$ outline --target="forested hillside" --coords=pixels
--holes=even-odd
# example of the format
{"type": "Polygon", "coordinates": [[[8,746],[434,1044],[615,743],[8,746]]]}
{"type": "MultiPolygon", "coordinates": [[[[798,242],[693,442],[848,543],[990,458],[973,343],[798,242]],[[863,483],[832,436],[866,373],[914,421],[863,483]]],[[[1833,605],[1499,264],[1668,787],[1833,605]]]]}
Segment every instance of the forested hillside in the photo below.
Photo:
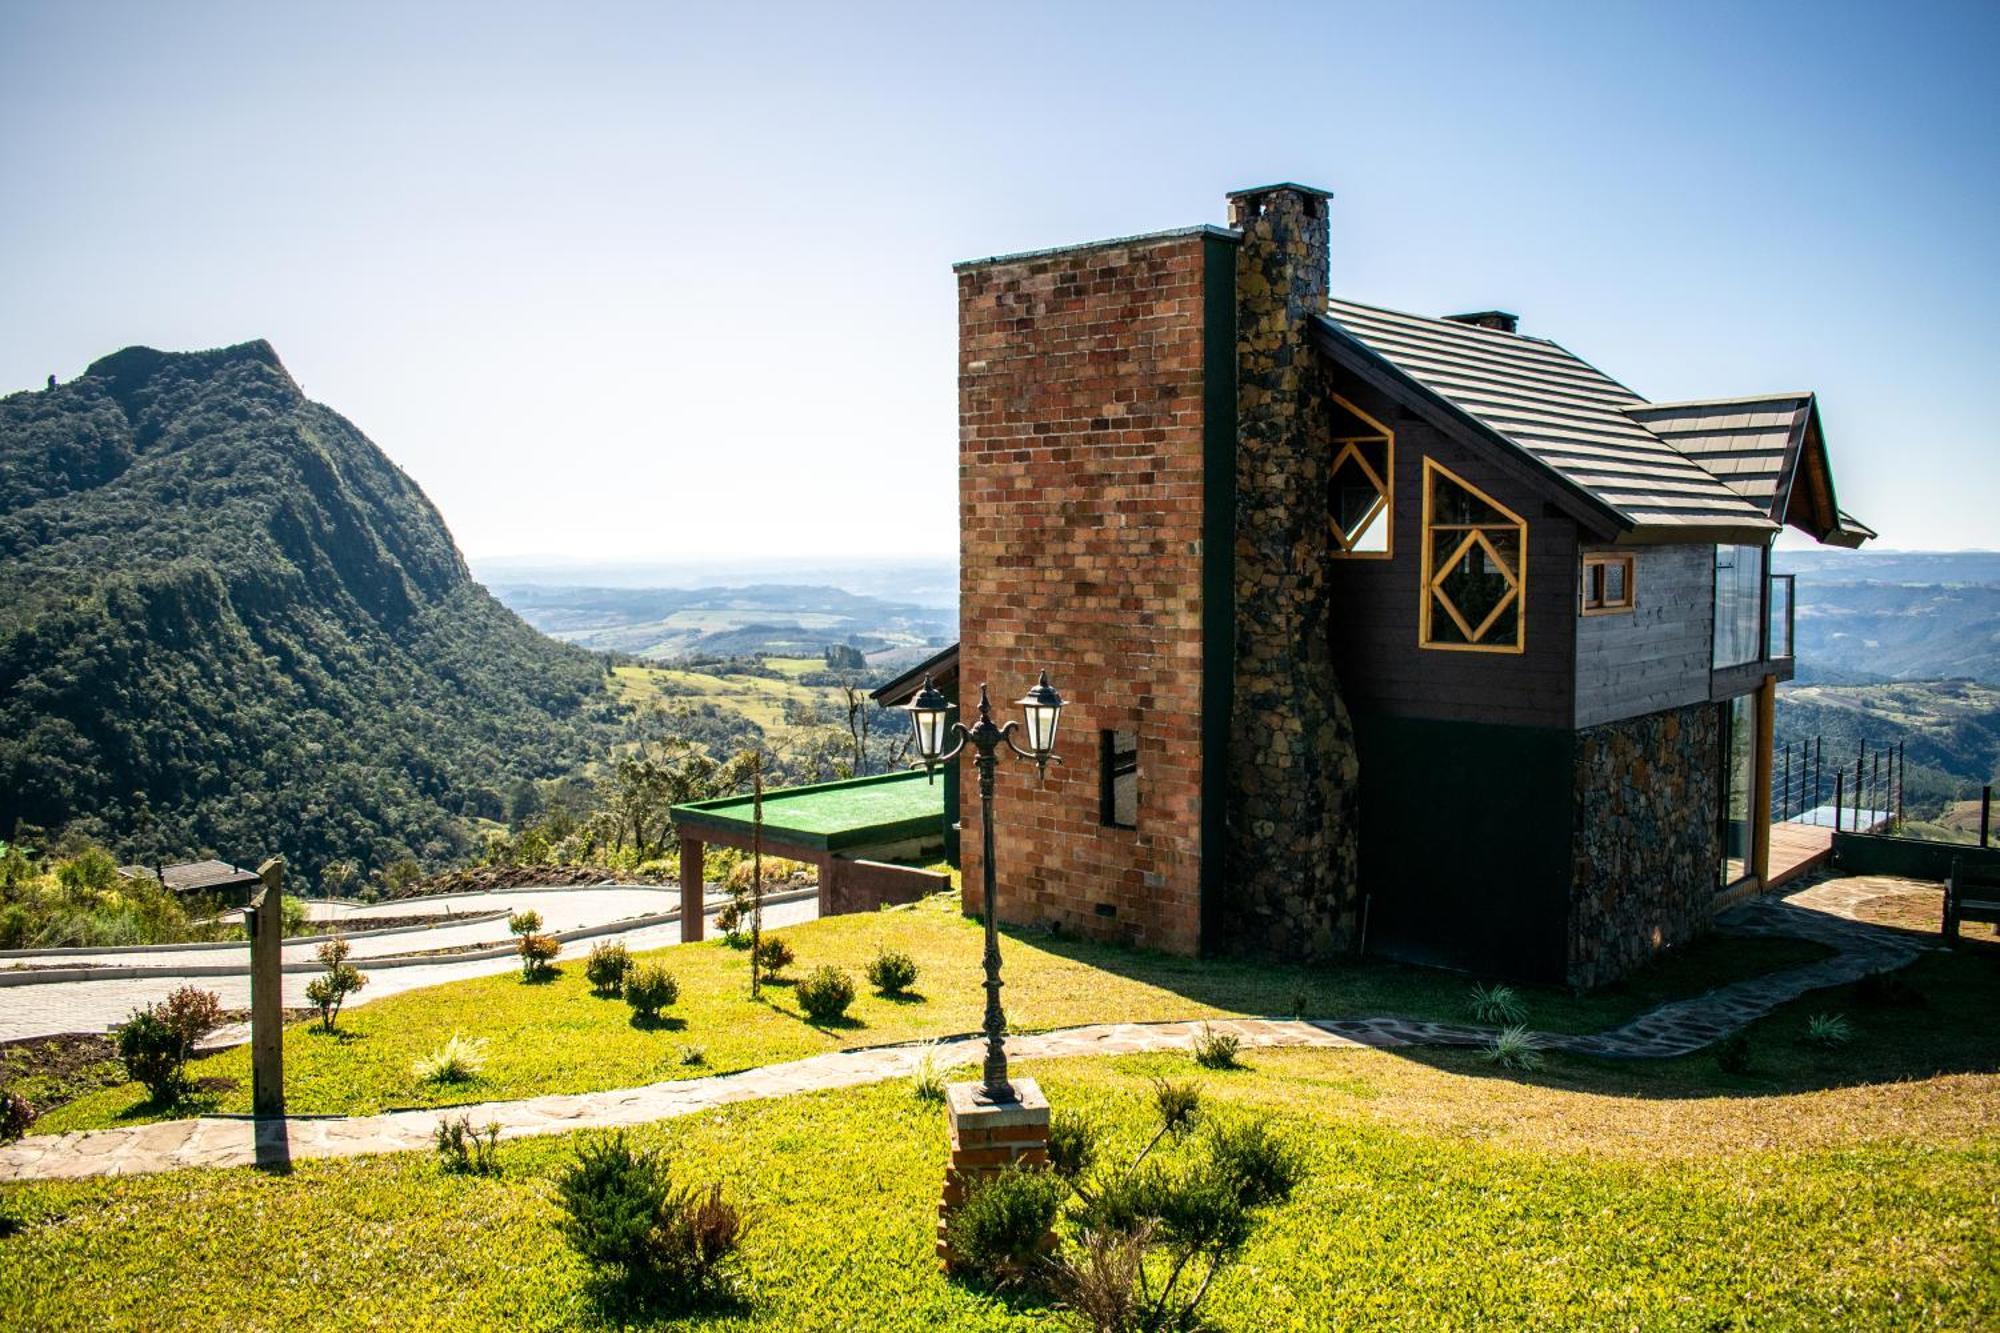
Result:
{"type": "Polygon", "coordinates": [[[179,355],[133,347],[97,362],[77,381],[0,399],[0,834],[79,823],[133,859],[212,853],[244,864],[281,849],[307,872],[333,857],[378,867],[405,855],[440,862],[467,846],[466,815],[501,814],[501,795],[515,780],[572,773],[606,752],[616,732],[605,660],[544,638],[473,583],[441,517],[418,488],[339,414],[305,399],[266,342],[179,355]]]}

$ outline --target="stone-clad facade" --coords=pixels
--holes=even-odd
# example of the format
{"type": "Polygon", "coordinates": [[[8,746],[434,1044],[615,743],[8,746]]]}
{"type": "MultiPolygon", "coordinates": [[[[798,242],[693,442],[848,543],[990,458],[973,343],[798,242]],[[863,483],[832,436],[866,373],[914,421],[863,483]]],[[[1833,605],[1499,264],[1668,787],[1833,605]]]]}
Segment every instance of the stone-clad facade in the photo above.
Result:
{"type": "MultiPolygon", "coordinates": [[[[1039,791],[1033,765],[1002,761],[996,803],[1001,916],[1187,954],[1200,948],[1204,313],[1204,229],[960,267],[960,346],[961,694],[968,707],[985,681],[1002,716],[1045,667],[1068,699],[1058,746],[1063,758],[1039,791]],[[1139,749],[1139,827],[1118,829],[1099,822],[1098,745],[1100,730],[1135,731],[1139,749]]],[[[966,909],[977,910],[982,871],[977,783],[966,782],[961,801],[966,909]]]]}
{"type": "Polygon", "coordinates": [[[1706,926],[1721,854],[1719,813],[1722,735],[1717,707],[1702,703],[1589,728],[1577,734],[1574,851],[1568,981],[1585,989],[1612,981],[1663,950],[1690,940],[1706,926]]]}
{"type": "Polygon", "coordinates": [[[1234,573],[1235,651],[1229,794],[1230,846],[1228,920],[1241,942],[1281,956],[1329,957],[1349,947],[1356,924],[1359,772],[1353,729],[1339,689],[1332,657],[1332,609],[1325,578],[1332,548],[1327,507],[1331,400],[1309,340],[1308,320],[1327,308],[1329,263],[1327,195],[1290,186],[1231,195],[1231,224],[1243,234],[1236,267],[1238,384],[1234,573]]]}

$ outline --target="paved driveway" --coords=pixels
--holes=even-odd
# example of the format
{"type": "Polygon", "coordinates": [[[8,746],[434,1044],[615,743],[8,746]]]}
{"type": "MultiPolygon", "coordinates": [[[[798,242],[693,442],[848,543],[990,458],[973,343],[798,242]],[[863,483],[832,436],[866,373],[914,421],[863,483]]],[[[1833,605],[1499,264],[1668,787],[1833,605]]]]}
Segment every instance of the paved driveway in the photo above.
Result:
{"type": "MultiPolygon", "coordinates": [[[[194,984],[218,994],[225,1009],[247,1009],[250,1003],[248,975],[209,977],[160,976],[50,983],[0,988],[0,1040],[102,1030],[125,1019],[135,1008],[157,1001],[181,985],[194,984]]],[[[370,973],[367,987],[347,1003],[350,1008],[430,985],[511,971],[519,965],[510,957],[376,969],[370,973]]],[[[551,890],[546,894],[475,895],[505,899],[515,911],[532,902],[554,929],[570,929],[631,916],[632,910],[604,916],[616,902],[629,907],[635,899],[592,898],[601,911],[597,918],[562,927],[553,914],[584,910],[589,904],[562,901],[582,895],[657,893],[661,890],[551,890]]],[[[681,943],[678,921],[566,943],[562,957],[579,959],[597,939],[620,940],[636,951],[681,943]]],[[[774,928],[814,919],[818,903],[809,896],[796,902],[767,906],[764,919],[774,928]]],[[[289,973],[282,978],[286,1006],[306,1007],[305,990],[312,973],[289,973]]],[[[197,957],[208,963],[233,959],[235,951],[207,951],[197,957]]],[[[661,911],[657,897],[648,897],[643,911],[661,911]]],[[[157,964],[161,955],[137,955],[150,964],[157,964]]],[[[402,940],[408,949],[409,935],[383,937],[402,940]]],[[[426,931],[426,940],[442,932],[426,931]]],[[[241,955],[247,965],[247,944],[241,955]]]]}

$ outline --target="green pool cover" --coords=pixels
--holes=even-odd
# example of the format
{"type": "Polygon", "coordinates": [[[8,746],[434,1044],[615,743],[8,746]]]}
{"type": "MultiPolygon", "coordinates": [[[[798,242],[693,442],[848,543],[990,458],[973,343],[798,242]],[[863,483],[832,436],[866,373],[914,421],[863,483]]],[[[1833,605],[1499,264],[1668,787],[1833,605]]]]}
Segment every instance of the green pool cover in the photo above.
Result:
{"type": "MultiPolygon", "coordinates": [[[[764,794],[764,822],[766,837],[831,852],[852,848],[942,835],[944,813],[942,777],[930,782],[921,770],[769,791],[764,794]]],[[[685,837],[703,838],[705,833],[747,837],[753,826],[752,797],[743,795],[673,806],[671,816],[685,837]]]]}

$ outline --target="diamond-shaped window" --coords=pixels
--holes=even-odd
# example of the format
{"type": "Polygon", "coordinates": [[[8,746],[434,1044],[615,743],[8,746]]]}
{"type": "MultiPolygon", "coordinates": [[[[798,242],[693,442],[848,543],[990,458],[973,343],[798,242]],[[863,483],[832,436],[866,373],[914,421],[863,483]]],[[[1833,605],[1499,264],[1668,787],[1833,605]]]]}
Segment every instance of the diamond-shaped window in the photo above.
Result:
{"type": "Polygon", "coordinates": [[[1394,433],[1344,399],[1336,396],[1333,401],[1333,458],[1329,473],[1329,521],[1335,557],[1388,558],[1392,551],[1394,433]]]}
{"type": "Polygon", "coordinates": [[[1430,459],[1425,460],[1425,529],[1420,641],[1424,647],[1517,653],[1522,651],[1527,525],[1519,516],[1430,459]]]}

